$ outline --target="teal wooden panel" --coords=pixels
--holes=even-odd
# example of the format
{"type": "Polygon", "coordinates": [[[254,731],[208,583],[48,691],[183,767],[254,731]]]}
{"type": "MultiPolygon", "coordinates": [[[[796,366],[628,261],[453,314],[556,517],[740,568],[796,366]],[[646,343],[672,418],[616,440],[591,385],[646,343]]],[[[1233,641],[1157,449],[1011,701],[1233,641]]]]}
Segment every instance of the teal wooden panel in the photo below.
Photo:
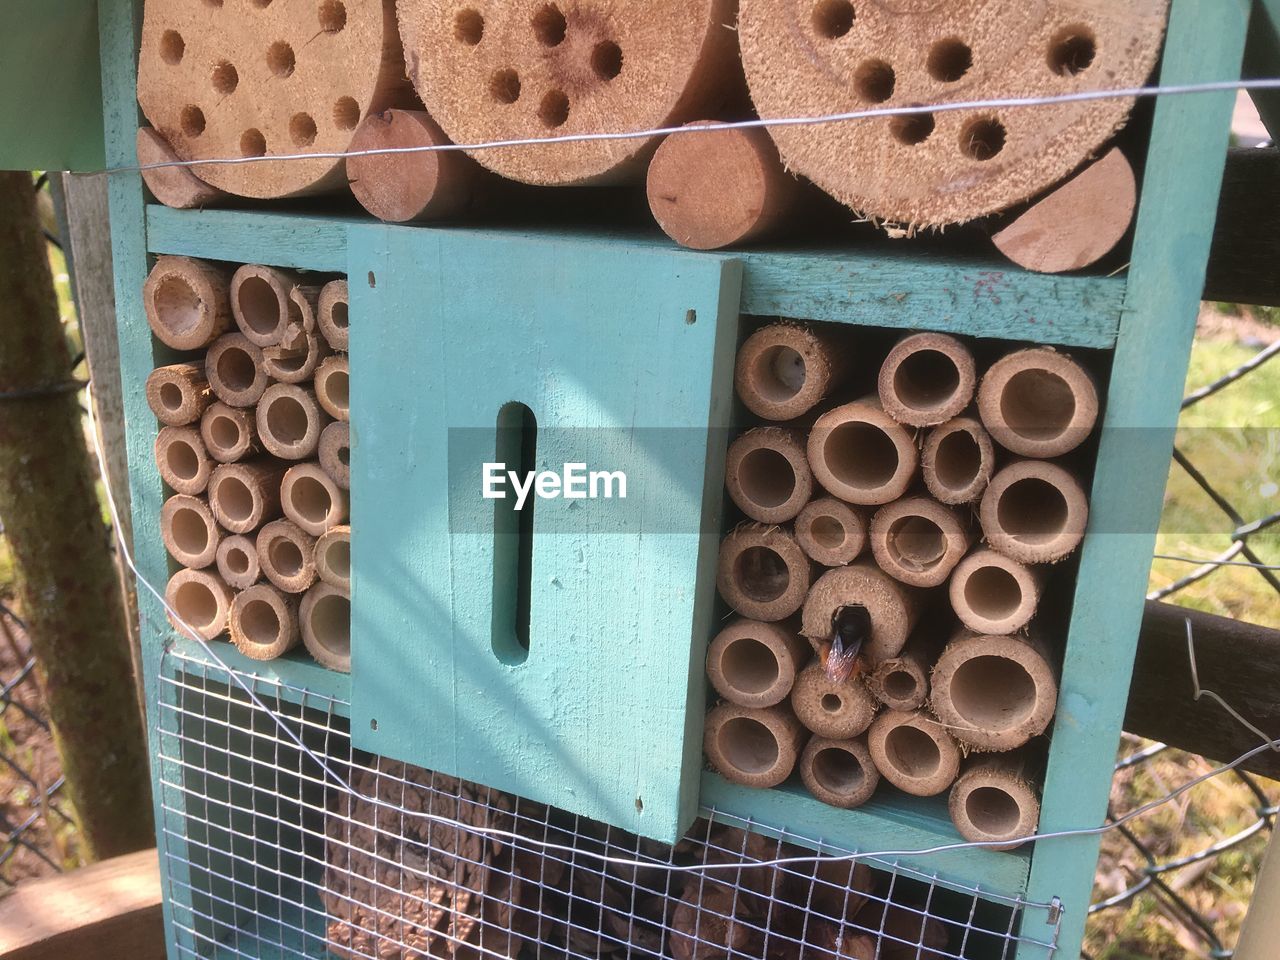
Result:
{"type": "Polygon", "coordinates": [[[856,852],[886,851],[880,861],[911,868],[965,889],[977,887],[992,895],[1015,898],[1025,891],[1032,858],[1030,849],[1000,852],[980,848],[932,854],[914,854],[919,850],[962,842],[947,813],[946,796],[921,798],[885,791],[855,810],[841,810],[818,801],[799,785],[789,784],[775,790],[757,790],[732,784],[709,770],[702,775],[702,804],[709,810],[730,816],[726,822],[737,825],[744,818],[767,833],[785,830],[788,841],[803,837],[856,852]]]}
{"type": "MultiPolygon", "coordinates": [[[[1103,822],[1132,669],[1152,553],[1209,248],[1228,138],[1232,93],[1164,98],[1157,106],[1143,185],[1123,320],[1116,347],[1091,502],[1090,533],[1084,543],[1045,787],[1040,829],[1047,832],[1094,827],[1103,822]]],[[[1249,11],[1249,0],[1174,0],[1160,79],[1164,84],[1238,78],[1249,11]]],[[[1036,845],[1028,897],[1043,902],[1060,895],[1064,905],[1060,942],[1064,956],[1073,956],[1083,933],[1100,839],[1092,836],[1045,840],[1036,845]]]]}
{"type": "Polygon", "coordinates": [[[358,747],[480,782],[667,841],[675,841],[696,815],[704,702],[703,658],[711,624],[726,428],[729,414],[741,270],[735,261],[671,250],[514,234],[368,226],[350,231],[353,476],[353,741],[358,747]],[[533,515],[531,572],[528,577],[529,652],[519,664],[511,634],[519,599],[504,558],[515,534],[495,535],[495,503],[481,498],[481,463],[495,459],[498,411],[512,401],[527,404],[537,418],[537,465],[548,470],[573,461],[627,473],[627,500],[538,500],[533,515]]]}
{"type": "Polygon", "coordinates": [[[958,258],[908,243],[882,241],[842,250],[788,250],[784,252],[741,252],[745,267],[742,312],[757,315],[859,323],[909,330],[924,329],[983,337],[1033,341],[1067,346],[1107,348],[1114,343],[1126,286],[1124,277],[1058,276],[1030,273],[1000,259],[958,258]]]}
{"type": "MultiPolygon", "coordinates": [[[[89,0],[6,0],[0,7],[0,169],[100,170],[105,164],[103,110],[97,5],[89,0]]],[[[117,52],[104,37],[104,48],[117,52]]]]}
{"type": "MultiPolygon", "coordinates": [[[[903,329],[930,329],[980,337],[1012,339],[1079,347],[1108,348],[1114,344],[1127,282],[1124,277],[1052,276],[1030,273],[995,259],[956,259],[907,243],[870,242],[841,248],[752,250],[731,254],[745,265],[740,310],[747,314],[851,323],[903,329]]],[[[346,230],[370,223],[364,218],[275,212],[221,210],[179,211],[152,205],[147,212],[149,248],[152,252],[297,266],[326,272],[346,269],[346,230]]],[[[575,238],[601,244],[626,245],[638,251],[675,251],[667,238],[640,231],[567,230],[488,227],[464,230],[470,235],[555,240],[575,238]]],[[[685,254],[723,260],[725,254],[685,254]]]]}

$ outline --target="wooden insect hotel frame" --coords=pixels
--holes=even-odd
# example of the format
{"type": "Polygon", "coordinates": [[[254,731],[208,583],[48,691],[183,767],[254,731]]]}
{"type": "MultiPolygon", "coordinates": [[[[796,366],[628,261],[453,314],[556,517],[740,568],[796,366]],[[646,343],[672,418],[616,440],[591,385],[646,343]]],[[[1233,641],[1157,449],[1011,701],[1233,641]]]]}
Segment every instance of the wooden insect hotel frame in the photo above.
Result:
{"type": "MultiPolygon", "coordinates": [[[[155,256],[170,255],[346,276],[350,295],[352,538],[350,674],[332,672],[299,655],[259,663],[220,643],[215,664],[201,645],[175,632],[153,596],[139,593],[169,956],[302,957],[335,945],[318,901],[330,772],[386,774],[372,755],[439,771],[669,844],[705,818],[805,848],[871,854],[869,865],[928,892],[926,910],[959,918],[951,950],[910,956],[1046,958],[1073,953],[1083,934],[1099,843],[1096,832],[1049,837],[1010,851],[960,846],[943,797],[875,799],[852,811],[825,805],[799,789],[747,790],[703,768],[704,654],[716,627],[715,566],[722,524],[725,439],[735,423],[732,368],[738,344],[763,317],[1069,347],[1096,357],[1106,384],[1087,532],[1080,552],[1038,832],[1080,831],[1103,822],[1224,160],[1232,93],[1160,97],[1153,108],[1130,264],[1115,275],[1042,276],[986,258],[895,246],[692,253],[650,236],[593,229],[391,226],[361,216],[264,209],[175,210],[147,202],[137,172],[109,174],[122,380],[135,386],[174,355],[149,330],[141,292],[155,256]],[[529,417],[537,420],[539,465],[583,456],[625,471],[636,490],[662,483],[662,496],[634,498],[609,522],[567,500],[540,502],[530,557],[516,520],[475,496],[477,461],[525,456],[529,417]]],[[[1239,78],[1251,13],[1256,36],[1276,37],[1280,3],[1239,0],[1172,0],[1159,84],[1239,78]]],[[[107,166],[134,166],[141,2],[100,0],[99,23],[107,166]]],[[[172,573],[158,525],[165,492],[152,455],[158,429],[141,389],[125,389],[136,563],[147,581],[163,585],[172,573]]]]}

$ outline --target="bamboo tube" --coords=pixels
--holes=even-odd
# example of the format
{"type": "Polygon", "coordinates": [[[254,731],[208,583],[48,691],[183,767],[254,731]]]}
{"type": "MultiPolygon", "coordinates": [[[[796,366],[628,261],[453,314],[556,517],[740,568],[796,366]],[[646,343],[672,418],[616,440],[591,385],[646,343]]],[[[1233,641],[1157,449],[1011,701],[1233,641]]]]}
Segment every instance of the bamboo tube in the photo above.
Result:
{"type": "Polygon", "coordinates": [[[248,537],[240,534],[233,534],[223,538],[218,546],[216,557],[218,573],[229,586],[237,590],[244,590],[258,582],[261,573],[255,542],[248,537]]]}
{"type": "Polygon", "coordinates": [[[969,761],[950,792],[948,805],[951,818],[961,836],[967,841],[983,843],[1001,842],[993,849],[1008,850],[1021,846],[1019,839],[1034,834],[1039,820],[1040,805],[1035,786],[1027,777],[1027,758],[1023,753],[980,756],[969,761]]]}
{"type": "Polygon", "coordinates": [[[314,561],[315,538],[287,519],[281,519],[265,524],[257,534],[255,545],[260,570],[273,585],[282,591],[293,594],[303,593],[316,582],[317,573],[314,561]]]}
{"type": "Polygon", "coordinates": [[[349,593],[351,588],[351,552],[350,545],[351,531],[349,526],[339,525],[329,529],[318,538],[315,545],[314,560],[319,579],[341,590],[349,593]]]}
{"type": "Polygon", "coordinates": [[[808,556],[816,562],[829,567],[843,566],[852,562],[863,550],[867,541],[867,525],[864,515],[857,509],[833,497],[821,497],[808,503],[795,519],[794,530],[797,541],[808,556]]]}
{"type": "Polygon", "coordinates": [[[878,706],[861,679],[857,676],[845,681],[832,680],[826,673],[821,663],[815,660],[797,675],[791,695],[791,706],[795,714],[805,727],[819,737],[835,740],[846,740],[864,733],[874,719],[878,706]]]}
{"type": "Polygon", "coordinates": [[[881,505],[897,499],[905,494],[917,470],[919,457],[912,432],[885,414],[874,397],[833,408],[818,418],[809,435],[807,455],[816,480],[831,494],[851,503],[863,505],[881,505]]]}
{"type": "Polygon", "coordinates": [[[971,402],[978,382],[972,352],[957,339],[945,334],[926,332],[912,334],[899,341],[891,350],[881,367],[878,378],[878,394],[884,411],[901,423],[916,426],[936,426],[960,414],[971,402]]]}
{"type": "Polygon", "coordinates": [[[850,809],[860,806],[870,799],[880,781],[880,774],[873,762],[864,737],[846,740],[835,740],[815,736],[806,746],[799,761],[799,771],[804,784],[815,797],[824,803],[843,809],[850,809]]]}
{"type": "Polygon", "coordinates": [[[810,655],[808,644],[791,629],[784,625],[739,618],[720,631],[709,646],[706,664],[708,678],[717,692],[725,699],[740,706],[756,708],[770,707],[785,700],[790,693],[802,664],[810,655]]]}
{"type": "Polygon", "coordinates": [[[348,349],[348,285],[346,279],[337,279],[325,284],[320,294],[316,319],[321,333],[334,351],[345,353],[348,349]]]}
{"type": "Polygon", "coordinates": [[[151,410],[162,424],[170,426],[183,426],[198,420],[213,398],[202,367],[198,364],[180,363],[155,369],[148,376],[145,386],[146,399],[151,410]]]}
{"type": "Polygon", "coordinates": [[[754,414],[764,419],[778,421],[792,420],[805,414],[838,387],[847,369],[839,342],[831,335],[806,327],[788,323],[774,323],[759,329],[744,342],[737,355],[735,371],[735,388],[744,405],[754,414]]]}
{"type": "Polygon", "coordinates": [[[969,548],[974,538],[966,519],[954,510],[926,497],[904,497],[879,509],[873,517],[870,528],[870,541],[873,554],[880,567],[896,579],[913,586],[930,588],[944,582],[969,548]]]}
{"type": "Polygon", "coordinates": [[[1022,745],[1045,731],[1053,718],[1057,702],[1057,680],[1045,649],[1038,641],[1021,637],[995,636],[961,633],[947,645],[931,674],[931,705],[936,716],[957,739],[981,751],[1007,751],[1022,745]]]}
{"type": "MultiPolygon", "coordinates": [[[[397,9],[411,77],[426,108],[450,139],[460,143],[598,132],[607,129],[648,129],[678,125],[701,116],[714,116],[745,99],[733,30],[733,0],[650,0],[640,6],[585,0],[573,4],[528,0],[458,7],[454,0],[402,0],[397,9]]],[[[657,138],[639,138],[622,142],[598,141],[534,145],[515,150],[472,151],[475,160],[508,179],[543,185],[581,185],[638,181],[657,144],[657,138]]]]}
{"type": "Polygon", "coordinates": [[[350,490],[349,443],[349,423],[335,421],[326,426],[322,432],[318,449],[318,456],[321,468],[341,490],[350,490]]]}
{"type": "Polygon", "coordinates": [[[229,275],[224,269],[207,262],[185,257],[160,256],[144,283],[143,301],[148,323],[156,337],[167,346],[179,350],[192,350],[204,348],[232,326],[228,289],[229,275]]]}
{"type": "Polygon", "coordinates": [[[928,701],[930,672],[943,647],[933,632],[917,630],[899,655],[881,661],[867,679],[867,687],[874,697],[891,710],[910,711],[921,708],[928,701]]]}
{"type": "Polygon", "coordinates": [[[214,562],[221,537],[221,533],[207,504],[198,498],[180,494],[167,499],[161,509],[161,538],[168,552],[182,566],[197,569],[208,567],[214,562]]]}
{"type": "Polygon", "coordinates": [[[347,354],[334,354],[324,358],[316,372],[314,386],[317,400],[326,413],[338,421],[346,422],[349,418],[349,360],[347,354]]]}
{"type": "MultiPolygon", "coordinates": [[[[347,174],[353,195],[368,212],[382,221],[398,223],[440,220],[458,216],[469,211],[482,193],[489,177],[475,161],[459,150],[358,156],[347,158],[347,174]]],[[[418,148],[450,144],[449,139],[425,111],[393,109],[380,114],[368,114],[358,128],[352,143],[352,151],[418,148]]]]}
{"type": "Polygon", "coordinates": [[[750,787],[765,788],[777,786],[791,775],[807,735],[805,729],[786,704],[760,709],[743,707],[726,703],[713,708],[705,720],[704,751],[711,766],[727,780],[750,787]]]}
{"type": "MultiPolygon", "coordinates": [[[[204,182],[189,167],[175,166],[141,170],[142,179],[153,197],[163,205],[177,209],[191,209],[218,206],[226,202],[229,197],[224,192],[204,182]]],[[[135,144],[139,166],[177,161],[178,157],[165,139],[151,127],[138,127],[135,144]]]]}
{"type": "Polygon", "coordinates": [[[956,568],[949,584],[950,599],[953,610],[964,625],[975,632],[994,635],[1015,633],[1027,625],[1035,614],[1040,601],[1044,577],[1042,573],[990,549],[979,549],[966,556],[956,568]]]}
{"type": "Polygon", "coordinates": [[[1137,205],[1137,184],[1133,169],[1119,148],[1113,146],[1108,152],[1034,202],[994,233],[991,238],[997,249],[1016,264],[1026,269],[1044,273],[1059,273],[1083,269],[1097,263],[1118,245],[1131,226],[1137,205]]]}
{"type": "MultiPolygon", "coordinates": [[[[649,166],[646,188],[650,210],[664,233],[683,246],[704,251],[759,241],[777,233],[791,220],[803,198],[802,183],[785,170],[767,130],[729,128],[712,133],[670,134],[661,142],[649,166]]],[[[717,126],[713,121],[697,120],[684,126],[717,126]]]]}
{"type": "Polygon", "coordinates": [[[291,321],[299,319],[299,307],[289,298],[293,289],[300,281],[296,273],[272,267],[254,264],[244,264],[235,271],[230,284],[230,298],[235,321],[241,332],[251,343],[263,348],[280,344],[291,321]]]}
{"type": "Polygon", "coordinates": [[[155,460],[162,480],[177,493],[194,496],[204,492],[209,483],[211,471],[213,466],[198,432],[194,427],[164,427],[158,433],[154,447],[155,460]]]}
{"type": "Polygon", "coordinates": [[[350,597],[348,592],[340,590],[327,583],[321,582],[311,587],[303,597],[300,607],[300,620],[303,642],[313,657],[326,668],[342,672],[350,673],[350,597]]]}
{"type": "Polygon", "coordinates": [[[252,460],[221,465],[214,469],[209,484],[209,505],[216,519],[225,529],[238,534],[248,534],[259,528],[262,524],[281,515],[280,489],[287,465],[270,458],[257,458],[252,460]]]}
{"type": "Polygon", "coordinates": [[[931,719],[923,712],[884,711],[872,723],[868,736],[868,746],[875,765],[885,779],[906,793],[918,796],[933,796],[946,790],[955,780],[959,771],[960,751],[955,741],[944,726],[931,719]]]}
{"type": "Polygon", "coordinates": [[[978,392],[978,410],[984,424],[994,440],[1013,452],[1026,457],[1047,458],[1059,456],[1079,446],[1092,431],[1099,413],[1098,391],[1090,374],[1070,357],[1047,347],[1036,347],[1013,352],[998,360],[985,374],[978,392]]]}
{"type": "Polygon", "coordinates": [[[804,604],[813,576],[812,564],[788,530],[772,525],[745,524],[732,531],[721,544],[718,566],[717,585],[723,599],[743,616],[764,621],[777,621],[793,615],[804,604]]]}
{"type": "Polygon", "coordinates": [[[747,431],[730,444],[726,459],[726,485],[731,498],[748,517],[763,523],[783,523],[794,519],[813,494],[813,477],[806,456],[804,441],[800,432],[777,427],[760,427],[747,431]]]}
{"type": "Polygon", "coordinates": [[[258,660],[272,660],[299,645],[301,637],[298,619],[298,598],[286,594],[267,584],[256,584],[237,594],[233,601],[229,617],[229,631],[231,639],[238,650],[246,656],[258,660]]]}
{"type": "Polygon", "coordinates": [[[1074,475],[1056,464],[1044,461],[1020,460],[1005,467],[993,477],[981,500],[979,515],[984,536],[992,548],[1022,563],[1043,563],[1061,560],[1073,552],[1083,539],[1089,510],[1085,491],[1074,475]]]}
{"type": "Polygon", "coordinates": [[[270,382],[264,367],[262,351],[240,333],[229,333],[220,337],[209,347],[205,360],[206,376],[212,390],[219,400],[232,407],[249,407],[259,402],[270,382]]]}
{"type": "Polygon", "coordinates": [[[220,3],[191,3],[186,0],[147,0],[139,49],[137,95],[144,114],[183,160],[319,153],[315,158],[276,162],[198,165],[199,177],[230,194],[261,199],[297,196],[341,189],[346,182],[341,154],[348,149],[360,117],[406,101],[410,96],[392,2],[337,0],[300,4],[256,1],[247,10],[220,3]]]}
{"type": "Polygon", "coordinates": [[[348,507],[347,497],[334,481],[317,464],[308,462],[294,465],[285,473],[280,490],[280,499],[284,515],[313,537],[317,537],[346,520],[348,507]]]}
{"type": "Polygon", "coordinates": [[[220,401],[209,406],[200,420],[200,435],[210,456],[219,463],[235,462],[249,455],[256,447],[256,423],[254,414],[249,410],[232,407],[220,401]]]}
{"type": "Polygon", "coordinates": [[[256,415],[258,435],[264,448],[272,454],[286,460],[303,460],[316,455],[322,430],[329,420],[317,403],[314,391],[297,385],[276,383],[270,386],[264,391],[257,407],[256,415]]]}
{"type": "Polygon", "coordinates": [[[263,367],[268,376],[279,382],[294,384],[304,383],[314,377],[320,363],[330,352],[327,343],[316,332],[304,332],[297,335],[294,347],[286,347],[283,343],[263,348],[263,367]]]}
{"type": "Polygon", "coordinates": [[[929,492],[940,502],[951,505],[969,503],[980,498],[992,475],[995,462],[994,449],[990,436],[977,420],[969,417],[958,417],[934,428],[926,436],[922,447],[921,460],[923,480],[929,492]]]}
{"type": "MultiPolygon", "coordinates": [[[[1139,0],[1119,6],[1072,0],[1036,8],[1015,0],[953,0],[944,4],[861,5],[842,0],[741,0],[738,32],[745,70],[755,106],[763,117],[819,116],[879,106],[894,107],[999,98],[1014,90],[1026,98],[1049,97],[1097,87],[1139,87],[1151,74],[1162,45],[1168,0],[1139,0]]],[[[1115,99],[1044,104],[1031,112],[999,107],[977,111],[944,110],[863,123],[770,127],[785,164],[864,216],[910,229],[971,221],[1028,200],[1072,173],[1123,125],[1135,101],[1115,99]]]]}
{"type": "Polygon", "coordinates": [[[872,666],[898,654],[903,648],[919,617],[919,598],[913,590],[892,579],[866,559],[847,566],[826,571],[814,584],[803,606],[802,632],[820,654],[832,636],[834,619],[843,608],[860,606],[866,609],[872,620],[871,637],[864,642],[861,654],[872,666]]]}
{"type": "Polygon", "coordinates": [[[165,602],[177,615],[169,614],[169,618],[175,629],[189,637],[187,629],[183,627],[178,618],[197,634],[198,639],[213,640],[225,631],[232,599],[232,591],[217,575],[206,570],[192,570],[183,568],[168,581],[165,592],[165,602]]]}
{"type": "MultiPolygon", "coordinates": [[[[319,298],[324,285],[318,284],[300,283],[292,287],[289,293],[289,319],[279,346],[290,351],[301,351],[305,349],[304,336],[315,333],[318,329],[319,298]]],[[[329,352],[325,350],[323,356],[329,352]]]]}

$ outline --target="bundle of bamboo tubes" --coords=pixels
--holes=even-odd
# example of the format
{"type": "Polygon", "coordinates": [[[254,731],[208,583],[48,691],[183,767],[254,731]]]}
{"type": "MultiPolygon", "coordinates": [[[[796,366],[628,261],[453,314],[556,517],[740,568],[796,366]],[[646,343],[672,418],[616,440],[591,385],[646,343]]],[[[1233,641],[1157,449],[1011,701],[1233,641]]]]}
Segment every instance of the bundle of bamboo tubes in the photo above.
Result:
{"type": "Polygon", "coordinates": [[[967,838],[1002,842],[1030,833],[1038,816],[1034,758],[1056,710],[1060,622],[1036,617],[1049,573],[1081,544],[1087,520],[1085,444],[1098,420],[1099,394],[1092,375],[1077,359],[1052,349],[1008,347],[989,365],[981,360],[991,353],[947,334],[913,332],[877,354],[877,335],[831,325],[772,323],[753,332],[739,349],[734,383],[741,402],[761,422],[734,438],[726,458],[726,490],[743,517],[722,541],[718,571],[719,594],[738,615],[710,644],[706,673],[722,701],[709,712],[704,750],[712,766],[733,782],[758,787],[776,787],[797,772],[814,797],[839,807],[865,804],[882,780],[911,795],[932,796],[948,790],[955,826],[967,838]]]}
{"type": "Polygon", "coordinates": [[[458,5],[450,0],[326,0],[313,7],[260,2],[234,14],[219,3],[146,0],[138,78],[138,99],[151,126],[137,134],[140,162],[182,159],[199,165],[145,170],[147,183],[160,202],[183,208],[221,203],[227,193],[264,200],[349,188],[371,214],[389,222],[437,220],[506,208],[514,195],[500,181],[555,187],[645,182],[651,213],[664,231],[682,245],[704,250],[758,241],[813,222],[822,206],[847,222],[849,210],[899,236],[981,219],[996,249],[1028,269],[1059,272],[1093,265],[1121,242],[1133,218],[1137,190],[1133,169],[1114,141],[1134,106],[1131,98],[1063,101],[1085,89],[1138,87],[1150,76],[1161,45],[1169,0],[1141,0],[1110,6],[1077,0],[1029,6],[1012,0],[959,0],[936,9],[874,4],[856,11],[848,0],[654,0],[642,5],[583,0],[571,4],[533,0],[458,5]],[[790,124],[644,136],[646,130],[709,126],[752,118],[816,117],[880,108],[914,111],[841,123],[790,124]],[[262,163],[198,164],[202,160],[283,156],[293,159],[262,163]],[[1011,97],[1046,100],[1034,109],[1008,110],[999,103],[1011,97]],[[435,152],[450,143],[507,145],[435,152]],[[992,104],[963,110],[927,108],[974,101],[992,104]]]}
{"type": "Polygon", "coordinates": [[[161,536],[178,567],[165,590],[167,602],[183,623],[209,641],[227,632],[239,651],[257,660],[279,657],[302,643],[317,661],[333,670],[350,671],[350,571],[347,307],[346,280],[323,283],[285,270],[259,265],[231,266],[181,257],[160,256],[145,283],[144,300],[148,321],[157,340],[186,355],[182,361],[155,368],[146,381],[146,398],[161,425],[154,449],[159,474],[172,493],[161,508],[161,536]]]}

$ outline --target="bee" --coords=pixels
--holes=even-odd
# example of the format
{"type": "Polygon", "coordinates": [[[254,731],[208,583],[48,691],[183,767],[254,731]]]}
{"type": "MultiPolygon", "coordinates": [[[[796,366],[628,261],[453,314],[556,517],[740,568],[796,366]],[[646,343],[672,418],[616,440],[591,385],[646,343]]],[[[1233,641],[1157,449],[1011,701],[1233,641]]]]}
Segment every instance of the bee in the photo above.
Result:
{"type": "Polygon", "coordinates": [[[828,678],[834,682],[842,683],[852,680],[862,672],[864,663],[861,653],[864,644],[870,639],[872,627],[871,615],[863,605],[849,605],[837,608],[832,618],[832,637],[822,659],[824,670],[828,678]]]}

